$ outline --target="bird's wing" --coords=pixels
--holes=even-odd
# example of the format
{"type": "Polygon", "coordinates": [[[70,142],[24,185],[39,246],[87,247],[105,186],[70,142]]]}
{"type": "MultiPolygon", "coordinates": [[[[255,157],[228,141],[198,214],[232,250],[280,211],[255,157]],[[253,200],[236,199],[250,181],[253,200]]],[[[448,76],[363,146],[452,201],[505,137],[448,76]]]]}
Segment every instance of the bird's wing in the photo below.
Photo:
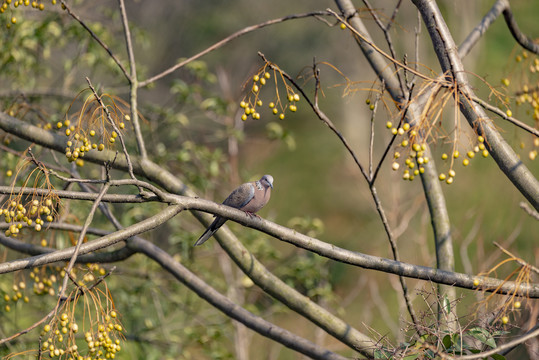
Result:
{"type": "Polygon", "coordinates": [[[255,185],[252,183],[246,183],[241,185],[237,188],[224,200],[223,204],[232,207],[239,209],[243,208],[246,205],[252,200],[255,194],[255,185]]]}

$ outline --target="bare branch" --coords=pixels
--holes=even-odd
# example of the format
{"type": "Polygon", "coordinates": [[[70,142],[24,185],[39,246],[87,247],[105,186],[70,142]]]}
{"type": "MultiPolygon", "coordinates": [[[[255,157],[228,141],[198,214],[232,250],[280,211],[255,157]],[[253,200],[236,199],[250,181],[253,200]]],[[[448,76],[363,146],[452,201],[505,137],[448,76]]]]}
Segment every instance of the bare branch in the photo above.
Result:
{"type": "Polygon", "coordinates": [[[202,298],[231,318],[236,320],[262,335],[280,343],[290,348],[314,359],[343,360],[347,358],[322,348],[315,344],[305,339],[275,325],[255,315],[236,304],[213,288],[186,268],[176,261],[167,253],[152,243],[140,238],[132,240],[129,244],[130,248],[145,255],[155,261],[176,278],[202,298]]]}
{"type": "Polygon", "coordinates": [[[412,0],[421,13],[433,43],[443,72],[451,75],[455,82],[462,99],[459,103],[460,109],[473,129],[485,138],[488,150],[500,168],[532,205],[535,209],[539,209],[539,182],[518,157],[514,151],[496,129],[482,108],[471,100],[475,95],[468,82],[464,68],[453,39],[437,5],[433,2],[424,0],[412,0]]]}
{"type": "MultiPolygon", "coordinates": [[[[181,205],[173,205],[167,207],[162,211],[151,217],[124,229],[110,234],[93,241],[81,245],[79,254],[85,254],[108,247],[122,241],[134,236],[153,229],[166,222],[184,209],[181,205]]],[[[0,264],[0,274],[36,267],[61,261],[65,261],[71,258],[75,252],[74,247],[64,249],[55,251],[50,253],[27,258],[7,262],[0,264]]]]}
{"type": "Polygon", "coordinates": [[[197,54],[190,57],[182,61],[170,68],[146,80],[139,83],[139,87],[143,87],[179,69],[189,63],[215,50],[220,48],[236,38],[267,26],[283,22],[288,20],[311,17],[316,17],[327,16],[330,14],[326,11],[316,11],[307,13],[290,15],[283,17],[271,20],[258,24],[247,27],[234,33],[197,54]]]}
{"type": "Polygon", "coordinates": [[[481,99],[476,97],[472,97],[472,100],[488,110],[495,113],[504,119],[515,125],[532,134],[539,137],[539,130],[524,123],[514,118],[509,116],[502,110],[486,102],[481,99]]]}
{"type": "Polygon", "coordinates": [[[61,0],[62,7],[64,7],[68,14],[80,24],[101,47],[105,50],[118,66],[128,81],[131,81],[130,77],[127,71],[119,60],[105,43],[83,22],[70,8],[64,0],[61,0]]]}

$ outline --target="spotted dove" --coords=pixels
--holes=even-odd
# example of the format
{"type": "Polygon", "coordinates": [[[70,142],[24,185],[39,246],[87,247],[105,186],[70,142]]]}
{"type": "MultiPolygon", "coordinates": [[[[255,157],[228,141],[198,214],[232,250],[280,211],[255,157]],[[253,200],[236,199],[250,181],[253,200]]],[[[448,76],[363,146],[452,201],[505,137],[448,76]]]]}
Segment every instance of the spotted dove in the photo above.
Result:
{"type": "MultiPolygon", "coordinates": [[[[243,211],[250,215],[254,214],[267,204],[270,198],[271,192],[273,188],[273,177],[270,175],[264,175],[260,180],[242,184],[237,188],[224,200],[223,204],[243,211]]],[[[193,246],[197,246],[202,244],[207,241],[228,219],[218,216],[216,218],[196,242],[193,246]]]]}

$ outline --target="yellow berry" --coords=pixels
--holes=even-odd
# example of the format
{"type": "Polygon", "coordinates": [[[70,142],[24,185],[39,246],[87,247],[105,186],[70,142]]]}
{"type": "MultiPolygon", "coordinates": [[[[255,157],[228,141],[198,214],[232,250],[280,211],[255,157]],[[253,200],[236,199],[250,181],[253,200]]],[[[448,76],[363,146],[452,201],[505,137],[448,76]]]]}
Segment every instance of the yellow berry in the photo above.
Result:
{"type": "Polygon", "coordinates": [[[258,85],[254,84],[252,88],[252,90],[255,94],[256,93],[260,90],[259,89],[258,85]]]}
{"type": "Polygon", "coordinates": [[[254,75],[253,77],[253,81],[256,82],[258,82],[260,78],[259,79],[259,75],[254,75]]]}
{"type": "Polygon", "coordinates": [[[126,128],[125,127],[125,123],[124,122],[120,122],[119,124],[119,128],[122,129],[126,128]]]}
{"type": "Polygon", "coordinates": [[[398,133],[398,132],[397,128],[392,128],[391,131],[393,135],[397,135],[398,133]]]}
{"type": "Polygon", "coordinates": [[[66,129],[65,131],[65,135],[68,136],[70,136],[71,132],[71,130],[70,129],[66,129]]]}
{"type": "Polygon", "coordinates": [[[16,17],[12,17],[11,19],[11,23],[14,24],[16,24],[17,20],[16,17]]]}
{"type": "Polygon", "coordinates": [[[282,114],[279,114],[279,119],[283,120],[285,117],[284,113],[280,113],[282,114]]]}
{"type": "Polygon", "coordinates": [[[510,117],[512,116],[512,112],[509,108],[506,112],[507,116],[510,117]]]}
{"type": "Polygon", "coordinates": [[[409,143],[408,140],[403,140],[401,144],[402,147],[407,147],[409,143]]]}
{"type": "Polygon", "coordinates": [[[293,97],[294,101],[299,102],[297,101],[301,101],[300,100],[299,94],[294,94],[293,97]]]}
{"type": "Polygon", "coordinates": [[[510,82],[508,78],[503,78],[502,80],[502,84],[505,86],[509,86],[510,82]]]}
{"type": "Polygon", "coordinates": [[[241,101],[240,103],[240,107],[242,108],[246,108],[247,107],[247,103],[245,101],[241,101]]]}
{"type": "Polygon", "coordinates": [[[454,170],[452,169],[450,169],[448,173],[450,177],[454,177],[456,174],[454,170]]]}
{"type": "Polygon", "coordinates": [[[265,78],[261,78],[260,80],[260,84],[263,85],[267,84],[266,83],[266,79],[265,78]]]}
{"type": "Polygon", "coordinates": [[[100,151],[104,150],[105,147],[104,144],[99,144],[98,149],[98,151],[100,151]]]}
{"type": "Polygon", "coordinates": [[[446,175],[443,173],[442,172],[439,176],[439,180],[442,181],[446,179],[446,175]]]}
{"type": "Polygon", "coordinates": [[[341,22],[340,27],[342,30],[346,29],[346,26],[343,22],[342,24],[341,22]]]}
{"type": "Polygon", "coordinates": [[[392,127],[392,122],[390,121],[389,120],[386,124],[386,128],[391,129],[392,127]]]}
{"type": "Polygon", "coordinates": [[[259,99],[257,102],[257,106],[262,106],[263,103],[262,100],[259,99]]]}
{"type": "Polygon", "coordinates": [[[484,137],[480,135],[479,137],[478,135],[478,141],[481,143],[485,142],[484,141],[484,137]]]}
{"type": "Polygon", "coordinates": [[[274,108],[275,107],[275,103],[273,102],[271,102],[268,104],[269,108],[274,108]]]}
{"type": "Polygon", "coordinates": [[[470,158],[473,158],[475,155],[474,151],[471,151],[471,150],[467,152],[467,156],[470,158]]]}
{"type": "Polygon", "coordinates": [[[241,116],[241,120],[246,121],[247,119],[247,115],[246,114],[242,114],[241,116]]]}
{"type": "Polygon", "coordinates": [[[503,316],[502,319],[501,318],[503,324],[507,324],[509,322],[509,318],[507,316],[503,316]]]}
{"type": "Polygon", "coordinates": [[[453,153],[453,156],[455,159],[459,157],[460,155],[459,151],[457,150],[456,149],[453,153]]]}
{"type": "Polygon", "coordinates": [[[405,123],[403,126],[404,131],[408,131],[410,128],[410,127],[409,123],[405,123]]]}
{"type": "Polygon", "coordinates": [[[399,169],[399,164],[396,162],[395,161],[392,165],[392,169],[395,171],[399,169]]]}
{"type": "Polygon", "coordinates": [[[297,107],[294,105],[290,105],[290,111],[295,112],[297,111],[297,107]]]}
{"type": "Polygon", "coordinates": [[[489,154],[488,149],[487,151],[486,149],[482,151],[482,155],[484,158],[488,157],[489,154]]]}
{"type": "Polygon", "coordinates": [[[271,76],[269,72],[265,72],[264,75],[265,78],[268,79],[271,77],[271,76]]]}
{"type": "Polygon", "coordinates": [[[11,177],[13,174],[12,170],[7,170],[6,172],[6,176],[9,177],[11,177]]]}
{"type": "Polygon", "coordinates": [[[446,183],[449,184],[453,184],[451,183],[455,180],[454,179],[453,177],[449,177],[446,179],[446,183]]]}
{"type": "Polygon", "coordinates": [[[448,157],[449,156],[445,153],[443,153],[441,157],[442,160],[446,160],[448,157]]]}
{"type": "Polygon", "coordinates": [[[464,159],[462,164],[465,166],[468,166],[469,164],[469,160],[468,159],[464,159]]]}

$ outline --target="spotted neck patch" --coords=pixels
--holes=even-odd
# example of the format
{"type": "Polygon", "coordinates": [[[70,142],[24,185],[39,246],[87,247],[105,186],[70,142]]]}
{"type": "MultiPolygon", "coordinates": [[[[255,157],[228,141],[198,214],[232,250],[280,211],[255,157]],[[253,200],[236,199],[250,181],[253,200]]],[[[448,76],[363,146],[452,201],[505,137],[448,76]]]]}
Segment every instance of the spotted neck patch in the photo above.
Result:
{"type": "Polygon", "coordinates": [[[263,187],[261,183],[259,182],[261,181],[257,181],[256,180],[255,185],[258,190],[263,190],[263,187]]]}

